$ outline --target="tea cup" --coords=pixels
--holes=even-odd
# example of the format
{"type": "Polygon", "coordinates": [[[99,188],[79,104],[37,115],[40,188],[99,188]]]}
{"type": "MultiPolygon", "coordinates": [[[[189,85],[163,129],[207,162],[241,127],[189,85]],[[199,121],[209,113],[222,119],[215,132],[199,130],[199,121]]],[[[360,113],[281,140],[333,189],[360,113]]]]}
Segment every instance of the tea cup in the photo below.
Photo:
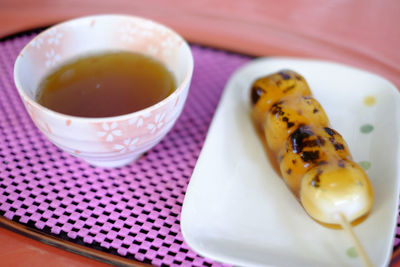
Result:
{"type": "Polygon", "coordinates": [[[25,46],[17,57],[14,68],[14,79],[17,90],[29,115],[37,127],[52,143],[70,154],[80,158],[95,166],[110,167],[116,167],[128,164],[159,143],[172,127],[181,113],[189,91],[193,70],[193,59],[189,45],[182,37],[171,29],[159,23],[143,18],[124,15],[95,15],[70,20],[56,25],[39,34],[25,46]],[[143,54],[155,58],[165,65],[175,78],[177,87],[172,94],[155,104],[141,110],[128,114],[112,117],[92,118],[72,116],[60,113],[47,108],[39,104],[36,98],[41,83],[45,77],[67,62],[91,54],[111,52],[109,51],[125,51],[143,54]]]}

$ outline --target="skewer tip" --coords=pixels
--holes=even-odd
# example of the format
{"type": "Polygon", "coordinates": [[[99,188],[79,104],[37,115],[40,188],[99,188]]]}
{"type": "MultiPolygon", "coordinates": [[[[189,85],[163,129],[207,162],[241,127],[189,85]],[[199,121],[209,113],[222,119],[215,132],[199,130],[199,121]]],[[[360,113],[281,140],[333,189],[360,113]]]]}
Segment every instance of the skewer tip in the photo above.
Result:
{"type": "Polygon", "coordinates": [[[350,223],[347,219],[345,215],[343,213],[339,213],[340,223],[345,232],[350,236],[358,254],[359,254],[363,262],[365,267],[373,267],[373,265],[370,260],[367,254],[360,241],[354,232],[352,227],[350,223]]]}

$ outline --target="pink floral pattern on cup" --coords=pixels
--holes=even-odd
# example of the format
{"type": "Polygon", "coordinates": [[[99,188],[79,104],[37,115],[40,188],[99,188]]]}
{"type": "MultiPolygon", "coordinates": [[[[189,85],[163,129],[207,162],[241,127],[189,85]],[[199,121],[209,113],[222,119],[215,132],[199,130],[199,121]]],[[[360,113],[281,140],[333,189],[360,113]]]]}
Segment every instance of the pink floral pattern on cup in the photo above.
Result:
{"type": "Polygon", "coordinates": [[[95,165],[104,166],[118,166],[126,164],[135,159],[159,142],[171,128],[182,111],[188,92],[193,70],[193,60],[189,46],[180,36],[170,29],[152,21],[137,17],[118,15],[100,15],[80,18],[59,24],[45,31],[32,40],[21,52],[16,61],[14,71],[15,83],[27,110],[33,121],[47,138],[62,149],[95,165]],[[165,64],[174,75],[177,81],[178,87],[170,96],[156,104],[138,112],[115,117],[101,118],[81,118],[58,113],[43,107],[35,101],[36,93],[41,81],[51,72],[64,63],[87,54],[103,53],[109,51],[129,51],[142,53],[156,58],[165,64]]]}

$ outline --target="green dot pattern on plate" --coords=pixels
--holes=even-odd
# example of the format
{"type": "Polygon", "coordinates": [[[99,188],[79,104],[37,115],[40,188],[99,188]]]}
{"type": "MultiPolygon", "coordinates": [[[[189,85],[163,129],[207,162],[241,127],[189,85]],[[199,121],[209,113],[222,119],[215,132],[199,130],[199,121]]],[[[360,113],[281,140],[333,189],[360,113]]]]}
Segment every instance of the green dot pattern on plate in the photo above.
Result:
{"type": "Polygon", "coordinates": [[[371,165],[372,164],[368,161],[362,161],[360,162],[359,163],[359,164],[365,171],[369,169],[370,169],[371,165]]]}
{"type": "Polygon", "coordinates": [[[361,126],[360,130],[361,132],[367,134],[365,133],[369,133],[373,131],[374,127],[370,124],[365,124],[361,126]]]}
{"type": "Polygon", "coordinates": [[[357,251],[355,247],[349,247],[346,252],[347,256],[351,258],[355,258],[359,256],[358,255],[357,251]]]}

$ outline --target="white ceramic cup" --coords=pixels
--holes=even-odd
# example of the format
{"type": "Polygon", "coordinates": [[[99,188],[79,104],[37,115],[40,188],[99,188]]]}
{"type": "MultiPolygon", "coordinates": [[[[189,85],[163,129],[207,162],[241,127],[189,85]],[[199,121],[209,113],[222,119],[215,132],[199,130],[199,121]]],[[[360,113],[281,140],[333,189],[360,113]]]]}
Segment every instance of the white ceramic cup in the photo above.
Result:
{"type": "Polygon", "coordinates": [[[19,93],[28,113],[36,125],[47,138],[58,147],[73,155],[81,158],[94,165],[106,167],[114,167],[124,165],[129,163],[154,146],[167,134],[181,113],[188,93],[193,71],[193,59],[190,48],[183,38],[167,27],[152,21],[137,17],[121,15],[99,15],[75,19],[56,25],[43,32],[37,36],[25,46],[18,56],[14,68],[14,80],[19,93]],[[100,118],[89,118],[66,115],[51,110],[37,103],[36,96],[41,81],[54,70],[64,63],[89,54],[102,53],[111,51],[129,51],[144,54],[155,58],[162,62],[173,74],[177,83],[177,88],[171,95],[154,105],[136,112],[119,116],[100,118]]]}

